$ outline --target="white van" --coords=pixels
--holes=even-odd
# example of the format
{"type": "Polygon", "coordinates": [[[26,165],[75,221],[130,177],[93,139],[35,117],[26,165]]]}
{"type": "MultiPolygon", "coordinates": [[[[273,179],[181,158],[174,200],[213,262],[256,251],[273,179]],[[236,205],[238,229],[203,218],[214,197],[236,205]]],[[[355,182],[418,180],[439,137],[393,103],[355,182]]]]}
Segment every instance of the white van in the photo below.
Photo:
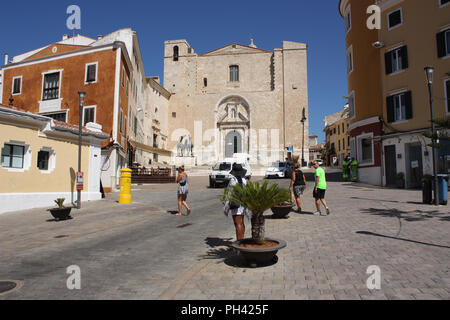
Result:
{"type": "Polygon", "coordinates": [[[217,163],[212,169],[209,179],[210,188],[214,188],[218,185],[227,185],[232,177],[230,173],[232,170],[232,164],[237,163],[242,164],[243,168],[247,170],[246,177],[247,180],[250,180],[252,175],[252,171],[250,166],[246,157],[242,157],[238,156],[239,157],[227,158],[222,161],[217,163]]]}

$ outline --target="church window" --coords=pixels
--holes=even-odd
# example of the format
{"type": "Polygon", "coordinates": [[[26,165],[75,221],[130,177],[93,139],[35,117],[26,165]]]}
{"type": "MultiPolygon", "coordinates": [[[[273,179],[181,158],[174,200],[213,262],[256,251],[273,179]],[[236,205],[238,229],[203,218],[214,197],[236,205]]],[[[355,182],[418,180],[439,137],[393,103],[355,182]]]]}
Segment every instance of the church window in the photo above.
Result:
{"type": "Polygon", "coordinates": [[[177,46],[176,45],[173,49],[173,61],[178,61],[179,59],[179,47],[177,46]]]}
{"type": "Polygon", "coordinates": [[[230,82],[239,82],[239,66],[235,65],[231,65],[233,66],[230,66],[230,82]]]}

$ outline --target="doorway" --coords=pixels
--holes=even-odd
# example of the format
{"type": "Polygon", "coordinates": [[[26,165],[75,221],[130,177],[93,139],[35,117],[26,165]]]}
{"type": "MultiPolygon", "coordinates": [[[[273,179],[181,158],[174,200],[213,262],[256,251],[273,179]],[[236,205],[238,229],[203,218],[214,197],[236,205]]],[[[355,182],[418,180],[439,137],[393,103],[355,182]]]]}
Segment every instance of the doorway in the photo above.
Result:
{"type": "Polygon", "coordinates": [[[225,157],[228,158],[232,157],[235,153],[242,153],[242,137],[240,133],[236,131],[231,131],[233,132],[228,133],[225,139],[225,157]]]}
{"type": "Polygon", "coordinates": [[[407,188],[421,188],[421,183],[423,176],[423,169],[422,150],[422,146],[419,144],[408,144],[407,147],[406,171],[407,181],[407,188]]]}
{"type": "Polygon", "coordinates": [[[385,170],[386,182],[386,186],[395,186],[396,184],[397,167],[396,162],[396,149],[395,145],[390,145],[392,146],[385,146],[384,150],[385,156],[385,170]]]}

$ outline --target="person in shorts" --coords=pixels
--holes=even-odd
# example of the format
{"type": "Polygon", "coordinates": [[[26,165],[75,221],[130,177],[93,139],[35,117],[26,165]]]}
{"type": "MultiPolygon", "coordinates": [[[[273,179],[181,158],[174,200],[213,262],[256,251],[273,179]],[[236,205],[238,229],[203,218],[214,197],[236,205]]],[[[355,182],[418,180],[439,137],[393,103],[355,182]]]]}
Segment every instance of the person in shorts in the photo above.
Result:
{"type": "Polygon", "coordinates": [[[314,215],[321,215],[321,210],[320,203],[321,203],[325,206],[327,215],[330,215],[330,211],[326,202],[325,197],[327,186],[325,173],[324,169],[320,167],[319,162],[315,161],[314,160],[313,165],[315,169],[315,182],[314,193],[313,193],[315,200],[316,204],[317,212],[314,213],[314,215]]]}
{"type": "MultiPolygon", "coordinates": [[[[237,240],[244,240],[245,234],[245,228],[244,217],[249,214],[249,210],[242,206],[228,201],[225,203],[224,212],[227,216],[231,213],[235,227],[237,240]]],[[[232,177],[228,185],[229,191],[232,186],[239,184],[243,186],[247,186],[247,181],[245,178],[247,171],[241,164],[234,163],[232,167],[232,171],[230,173],[232,177]]]]}
{"type": "Polygon", "coordinates": [[[292,176],[290,188],[293,192],[294,193],[295,199],[297,206],[297,212],[300,213],[302,212],[301,197],[303,194],[306,188],[306,178],[302,171],[300,169],[300,165],[296,163],[292,176]]]}
{"type": "Polygon", "coordinates": [[[182,207],[184,206],[187,210],[187,215],[190,215],[191,211],[189,207],[186,202],[188,195],[189,191],[188,182],[188,175],[186,174],[184,166],[181,166],[178,170],[178,176],[176,182],[179,184],[178,187],[177,195],[178,199],[178,212],[177,216],[181,216],[182,214],[182,207]]]}

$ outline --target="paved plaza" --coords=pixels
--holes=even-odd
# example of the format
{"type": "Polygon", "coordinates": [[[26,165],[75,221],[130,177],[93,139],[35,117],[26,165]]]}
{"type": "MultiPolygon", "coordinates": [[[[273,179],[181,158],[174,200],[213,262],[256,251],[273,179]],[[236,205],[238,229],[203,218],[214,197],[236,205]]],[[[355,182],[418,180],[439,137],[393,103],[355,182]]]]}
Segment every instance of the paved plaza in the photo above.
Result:
{"type": "MultiPolygon", "coordinates": [[[[208,177],[192,177],[189,201],[193,210],[189,217],[176,217],[176,185],[133,186],[133,205],[118,205],[118,193],[110,194],[105,200],[83,204],[83,209],[73,212],[73,220],[62,222],[53,221],[50,213],[40,209],[0,215],[0,280],[14,280],[20,283],[20,288],[6,295],[0,295],[0,299],[90,299],[235,300],[260,299],[264,300],[367,299],[429,299],[446,300],[450,298],[450,207],[422,205],[422,191],[389,189],[345,182],[329,182],[327,198],[331,211],[331,216],[313,216],[312,182],[310,181],[304,197],[303,214],[291,213],[289,219],[277,220],[270,218],[271,212],[266,212],[266,236],[287,241],[287,248],[278,252],[278,263],[254,269],[247,267],[242,259],[229,247],[235,236],[232,220],[224,215],[220,201],[221,189],[208,189],[208,177]],[[82,290],[68,290],[66,269],[73,265],[80,266],[82,290]],[[378,266],[381,271],[381,290],[369,290],[366,283],[370,275],[366,270],[371,266],[378,266]]],[[[289,180],[269,180],[288,188],[289,180]]],[[[246,220],[247,236],[250,236],[250,222],[246,220]]]]}

